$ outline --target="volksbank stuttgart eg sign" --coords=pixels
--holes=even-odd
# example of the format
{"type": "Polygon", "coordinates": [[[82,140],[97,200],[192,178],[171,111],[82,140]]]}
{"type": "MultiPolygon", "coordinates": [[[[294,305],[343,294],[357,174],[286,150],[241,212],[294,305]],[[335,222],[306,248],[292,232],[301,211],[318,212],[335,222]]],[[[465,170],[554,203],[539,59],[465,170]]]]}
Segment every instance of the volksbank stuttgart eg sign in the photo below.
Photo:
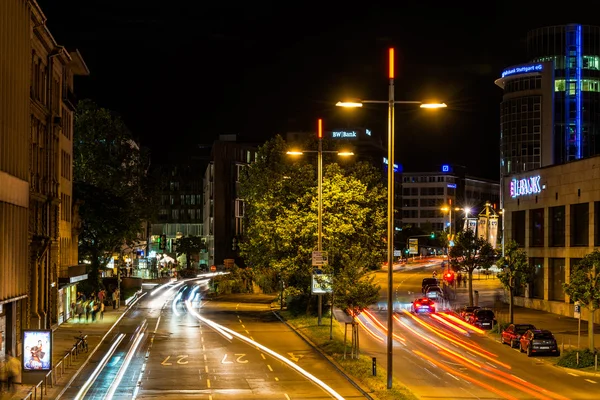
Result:
{"type": "Polygon", "coordinates": [[[513,198],[529,195],[541,193],[542,188],[540,182],[541,177],[538,175],[532,177],[517,179],[513,178],[510,183],[510,196],[513,198]]]}
{"type": "Polygon", "coordinates": [[[537,72],[541,72],[543,69],[543,64],[531,64],[512,67],[505,69],[502,73],[502,78],[509,76],[528,73],[537,72]]]}

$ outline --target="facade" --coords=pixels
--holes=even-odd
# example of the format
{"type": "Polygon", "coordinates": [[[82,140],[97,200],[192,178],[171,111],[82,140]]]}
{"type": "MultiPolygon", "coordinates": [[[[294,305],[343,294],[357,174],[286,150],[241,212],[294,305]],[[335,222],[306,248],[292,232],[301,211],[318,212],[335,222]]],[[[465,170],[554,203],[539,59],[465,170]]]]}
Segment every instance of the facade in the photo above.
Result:
{"type": "Polygon", "coordinates": [[[452,232],[456,232],[457,221],[469,216],[462,211],[454,211],[452,215],[452,221],[449,221],[450,214],[441,209],[450,205],[452,209],[459,208],[471,210],[473,216],[481,210],[487,201],[493,205],[499,206],[500,185],[495,182],[465,175],[463,170],[445,165],[437,172],[404,172],[402,176],[401,219],[400,226],[411,225],[421,227],[425,224],[431,224],[431,228],[435,231],[445,231],[452,223],[452,232]]]}
{"type": "Polygon", "coordinates": [[[207,249],[209,265],[219,268],[228,267],[239,260],[237,256],[237,241],[244,231],[243,220],[245,207],[244,200],[239,197],[239,179],[244,168],[256,160],[257,146],[236,142],[236,135],[222,135],[213,144],[209,163],[204,174],[203,205],[203,226],[207,249]]]}
{"type": "MultiPolygon", "coordinates": [[[[163,187],[160,194],[160,205],[157,222],[151,225],[151,240],[148,257],[155,258],[157,254],[169,254],[174,260],[176,257],[173,246],[174,241],[180,236],[198,236],[203,237],[203,179],[209,158],[208,151],[201,148],[199,152],[193,155],[179,157],[177,161],[163,163],[160,167],[160,176],[163,182],[163,187]],[[161,249],[160,241],[162,235],[166,241],[165,248],[161,249]]],[[[200,265],[208,265],[208,253],[201,253],[198,260],[193,260],[200,265]]]]}
{"type": "Polygon", "coordinates": [[[86,277],[77,267],[77,226],[73,225],[72,169],[73,139],[73,127],[75,104],[73,85],[74,75],[89,75],[88,69],[78,51],[69,51],[57,44],[45,24],[46,18],[35,2],[31,2],[31,42],[30,69],[31,73],[30,94],[30,119],[29,152],[30,156],[29,177],[29,196],[30,292],[29,327],[47,329],[69,318],[71,302],[75,299],[76,282],[86,277]]]}
{"type": "MultiPolygon", "coordinates": [[[[573,316],[573,303],[562,291],[562,284],[568,281],[570,271],[576,262],[600,243],[597,232],[600,195],[596,182],[600,150],[600,27],[571,24],[535,29],[527,35],[528,63],[507,68],[496,82],[504,91],[501,113],[501,171],[502,205],[505,214],[504,241],[514,239],[524,247],[536,269],[535,278],[517,298],[517,304],[573,316]]],[[[582,318],[587,319],[587,311],[583,309],[582,318]]]]}
{"type": "Polygon", "coordinates": [[[24,0],[5,0],[0,3],[0,58],[2,65],[0,76],[0,152],[0,359],[4,359],[7,350],[11,350],[15,355],[22,333],[22,329],[27,327],[27,304],[29,288],[28,251],[29,168],[30,101],[29,97],[30,85],[31,48],[30,35],[31,31],[30,4],[24,0]]]}

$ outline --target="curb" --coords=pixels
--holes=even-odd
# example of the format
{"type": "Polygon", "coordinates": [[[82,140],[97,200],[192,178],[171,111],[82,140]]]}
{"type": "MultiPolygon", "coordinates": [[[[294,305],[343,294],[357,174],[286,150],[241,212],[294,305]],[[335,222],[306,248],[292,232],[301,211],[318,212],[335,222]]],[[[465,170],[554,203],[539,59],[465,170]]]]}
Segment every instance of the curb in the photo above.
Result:
{"type": "Polygon", "coordinates": [[[338,372],[344,376],[349,383],[350,383],[358,390],[368,399],[373,400],[379,400],[379,399],[362,386],[360,383],[347,373],[344,370],[337,362],[337,361],[330,356],[325,353],[316,345],[305,335],[301,332],[295,329],[294,327],[287,323],[287,321],[280,316],[277,311],[272,309],[273,314],[283,323],[293,331],[303,340],[310,346],[314,349],[334,367],[338,372]]]}

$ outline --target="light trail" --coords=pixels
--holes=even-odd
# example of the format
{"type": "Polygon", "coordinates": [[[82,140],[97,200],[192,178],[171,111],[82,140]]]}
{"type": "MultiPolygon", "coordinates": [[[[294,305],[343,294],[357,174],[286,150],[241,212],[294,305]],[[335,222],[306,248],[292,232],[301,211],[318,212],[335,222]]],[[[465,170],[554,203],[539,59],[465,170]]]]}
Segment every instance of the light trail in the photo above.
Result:
{"type": "Polygon", "coordinates": [[[142,328],[137,333],[133,344],[130,348],[126,355],[124,360],[119,369],[116,376],[111,385],[107,393],[104,398],[107,399],[112,399],[118,387],[121,382],[124,375],[127,370],[136,351],[144,336],[144,332],[147,327],[147,323],[145,319],[142,324],[142,328]]]}
{"type": "Polygon", "coordinates": [[[345,400],[342,396],[325,383],[291,361],[272,350],[261,344],[226,327],[202,317],[193,309],[190,302],[185,303],[189,313],[205,323],[222,334],[225,333],[229,333],[231,338],[234,336],[240,340],[260,349],[275,358],[284,363],[291,368],[295,370],[320,387],[336,399],[341,400],[345,400]]]}

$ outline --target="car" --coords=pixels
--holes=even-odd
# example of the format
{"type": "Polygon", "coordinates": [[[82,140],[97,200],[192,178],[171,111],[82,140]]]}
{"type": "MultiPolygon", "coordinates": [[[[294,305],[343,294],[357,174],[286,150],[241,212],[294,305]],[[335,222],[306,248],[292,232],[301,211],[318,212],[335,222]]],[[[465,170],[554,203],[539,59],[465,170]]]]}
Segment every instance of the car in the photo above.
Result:
{"type": "Polygon", "coordinates": [[[495,316],[493,311],[488,309],[476,309],[473,313],[469,318],[468,322],[477,327],[484,329],[492,329],[496,322],[495,320],[495,316]]]}
{"type": "Polygon", "coordinates": [[[432,286],[439,286],[439,280],[435,278],[424,278],[422,281],[422,293],[425,294],[427,287],[432,286]]]}
{"type": "Polygon", "coordinates": [[[559,357],[560,353],[557,342],[551,331],[547,330],[533,329],[525,332],[521,337],[519,342],[520,346],[520,351],[527,353],[528,358],[539,353],[551,353],[559,357]]]}
{"type": "Polygon", "coordinates": [[[470,317],[474,312],[476,310],[482,308],[478,306],[465,306],[460,310],[459,314],[461,318],[468,322],[470,318],[470,317]]]}
{"type": "Polygon", "coordinates": [[[435,311],[435,303],[430,298],[424,297],[425,298],[421,298],[417,299],[412,303],[411,310],[414,313],[423,313],[421,312],[434,313],[435,311]]]}
{"type": "Polygon", "coordinates": [[[509,344],[512,348],[519,347],[519,342],[522,335],[529,330],[534,330],[537,328],[531,324],[511,324],[503,330],[501,334],[501,344],[509,344]]]}
{"type": "Polygon", "coordinates": [[[439,286],[430,286],[426,288],[425,296],[428,298],[433,299],[442,299],[444,298],[444,294],[442,290],[439,286]]]}

